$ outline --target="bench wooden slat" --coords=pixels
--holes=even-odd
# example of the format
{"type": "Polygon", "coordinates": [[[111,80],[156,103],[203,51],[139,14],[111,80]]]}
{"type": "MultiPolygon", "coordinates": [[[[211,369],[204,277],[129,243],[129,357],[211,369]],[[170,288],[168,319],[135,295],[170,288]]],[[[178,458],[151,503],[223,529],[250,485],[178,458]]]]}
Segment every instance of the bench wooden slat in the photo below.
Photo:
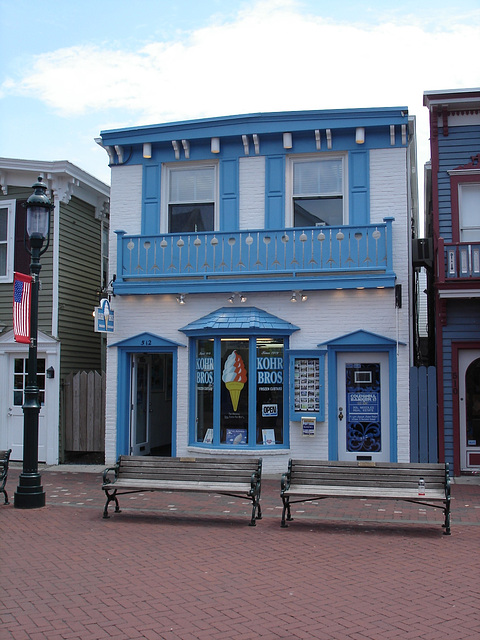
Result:
{"type": "Polygon", "coordinates": [[[161,480],[135,479],[120,479],[115,482],[115,486],[117,489],[121,488],[153,490],[175,490],[212,492],[235,491],[242,494],[247,493],[251,488],[249,483],[229,483],[202,481],[161,480]]]}
{"type": "Polygon", "coordinates": [[[282,527],[286,526],[286,520],[291,520],[290,503],[310,501],[320,498],[334,497],[396,499],[405,500],[436,508],[442,508],[445,516],[444,526],[446,535],[450,533],[450,491],[448,469],[448,464],[395,463],[362,461],[355,462],[339,461],[295,460],[290,459],[287,473],[283,474],[281,484],[281,497],[283,502],[282,527]],[[425,480],[425,495],[419,495],[418,485],[420,477],[425,480]]]}
{"type": "MultiPolygon", "coordinates": [[[[334,486],[294,485],[285,493],[291,496],[302,495],[335,496],[342,497],[355,497],[395,499],[419,499],[418,488],[414,489],[410,489],[402,487],[394,488],[383,488],[380,493],[375,487],[366,487],[358,486],[354,487],[334,486]]],[[[425,494],[422,499],[445,501],[445,492],[442,490],[426,489],[425,494]]]]}

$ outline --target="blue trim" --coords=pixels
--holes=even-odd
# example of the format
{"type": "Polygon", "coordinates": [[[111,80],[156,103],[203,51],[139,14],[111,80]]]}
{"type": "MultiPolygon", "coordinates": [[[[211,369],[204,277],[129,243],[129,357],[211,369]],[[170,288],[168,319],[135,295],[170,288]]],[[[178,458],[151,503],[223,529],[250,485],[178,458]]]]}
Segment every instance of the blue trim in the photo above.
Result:
{"type": "Polygon", "coordinates": [[[140,144],[144,142],[165,142],[171,145],[172,139],[183,139],[196,140],[213,136],[235,136],[270,133],[274,131],[302,131],[320,129],[337,129],[354,128],[358,126],[379,128],[386,127],[387,134],[391,125],[408,125],[408,107],[398,107],[298,111],[255,113],[193,120],[101,131],[100,135],[104,144],[110,146],[140,144]]]}
{"type": "Polygon", "coordinates": [[[130,455],[130,416],[131,376],[131,356],[136,353],[163,353],[172,355],[172,456],[176,456],[177,406],[177,347],[182,346],[149,333],[143,333],[110,346],[118,348],[117,381],[117,402],[116,449],[117,455],[130,455]],[[145,340],[149,341],[152,337],[155,339],[154,343],[144,343],[145,340]]]}
{"type": "Polygon", "coordinates": [[[389,409],[390,431],[390,462],[396,462],[398,454],[397,449],[397,370],[396,341],[361,330],[322,344],[327,345],[328,359],[328,401],[329,405],[328,414],[328,454],[330,460],[338,460],[338,416],[337,409],[338,405],[337,396],[337,354],[346,352],[387,353],[389,360],[389,409]],[[358,342],[364,337],[364,342],[358,342]]]}
{"type": "Polygon", "coordinates": [[[152,349],[160,347],[169,348],[175,348],[179,346],[187,346],[176,342],[169,340],[148,332],[145,332],[113,344],[109,345],[109,347],[119,347],[126,348],[131,347],[143,352],[145,348],[152,348],[152,349]]]}

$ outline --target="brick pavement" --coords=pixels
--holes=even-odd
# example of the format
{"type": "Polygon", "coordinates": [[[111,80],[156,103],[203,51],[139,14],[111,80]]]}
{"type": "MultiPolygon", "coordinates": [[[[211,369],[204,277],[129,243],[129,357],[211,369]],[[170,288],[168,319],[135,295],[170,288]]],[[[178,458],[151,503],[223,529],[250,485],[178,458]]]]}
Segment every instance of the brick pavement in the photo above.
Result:
{"type": "MultiPolygon", "coordinates": [[[[479,484],[453,485],[452,536],[442,536],[442,512],[394,501],[326,500],[316,504],[294,505],[294,521],[288,529],[280,529],[279,481],[265,480],[262,493],[263,520],[254,527],[247,527],[251,504],[241,499],[177,493],[167,494],[148,493],[120,497],[122,513],[102,520],[104,501],[100,474],[42,469],[42,479],[47,495],[46,508],[26,511],[0,505],[0,640],[83,640],[111,638],[121,640],[275,640],[284,639],[359,640],[422,639],[477,640],[480,636],[479,593],[480,488],[479,484]]],[[[12,501],[19,469],[10,471],[7,487],[12,501]]]]}

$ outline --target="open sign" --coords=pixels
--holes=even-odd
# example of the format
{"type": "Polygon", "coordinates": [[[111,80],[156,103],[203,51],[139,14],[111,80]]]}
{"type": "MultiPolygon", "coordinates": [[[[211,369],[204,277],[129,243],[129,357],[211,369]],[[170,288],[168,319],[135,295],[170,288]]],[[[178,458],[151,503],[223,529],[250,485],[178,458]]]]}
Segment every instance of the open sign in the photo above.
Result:
{"type": "Polygon", "coordinates": [[[263,404],[262,407],[262,417],[274,417],[278,416],[278,405],[276,404],[263,404]]]}

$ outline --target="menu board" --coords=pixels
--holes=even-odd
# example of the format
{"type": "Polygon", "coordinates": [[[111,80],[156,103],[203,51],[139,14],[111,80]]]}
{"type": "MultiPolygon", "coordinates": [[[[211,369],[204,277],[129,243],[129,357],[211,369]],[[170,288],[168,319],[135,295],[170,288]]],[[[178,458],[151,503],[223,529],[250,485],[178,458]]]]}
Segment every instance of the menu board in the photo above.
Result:
{"type": "Polygon", "coordinates": [[[300,358],[296,357],[294,361],[294,413],[309,414],[313,413],[317,414],[320,410],[320,365],[319,358],[300,358]]]}

